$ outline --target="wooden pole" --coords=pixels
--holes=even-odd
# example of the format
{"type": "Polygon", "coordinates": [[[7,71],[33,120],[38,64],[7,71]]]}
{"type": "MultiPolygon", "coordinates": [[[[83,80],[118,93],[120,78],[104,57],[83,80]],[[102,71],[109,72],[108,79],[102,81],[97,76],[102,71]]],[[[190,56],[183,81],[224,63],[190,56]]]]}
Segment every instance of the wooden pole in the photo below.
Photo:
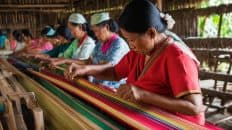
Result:
{"type": "Polygon", "coordinates": [[[20,5],[12,4],[6,5],[2,4],[4,5],[0,5],[0,8],[59,8],[68,7],[71,5],[67,4],[30,4],[20,5]]]}
{"type": "Polygon", "coordinates": [[[157,5],[160,10],[162,11],[162,0],[155,0],[157,1],[157,5]]]}
{"type": "Polygon", "coordinates": [[[221,37],[221,28],[223,16],[223,14],[220,14],[220,17],[218,27],[218,37],[221,37]]]}

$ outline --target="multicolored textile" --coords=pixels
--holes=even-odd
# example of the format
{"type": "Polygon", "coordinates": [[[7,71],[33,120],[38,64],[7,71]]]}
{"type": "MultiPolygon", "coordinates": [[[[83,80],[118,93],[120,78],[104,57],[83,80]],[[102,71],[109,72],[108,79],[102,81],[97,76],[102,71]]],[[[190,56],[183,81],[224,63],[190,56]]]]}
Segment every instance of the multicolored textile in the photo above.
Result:
{"type": "Polygon", "coordinates": [[[92,84],[82,79],[76,79],[75,83],[69,81],[63,78],[63,77],[47,71],[48,70],[42,70],[41,72],[31,71],[29,72],[32,74],[50,82],[56,85],[60,88],[82,99],[91,104],[97,108],[110,115],[115,119],[135,129],[155,129],[153,130],[162,129],[200,129],[202,130],[207,129],[211,129],[218,130],[221,128],[214,126],[207,123],[203,126],[184,119],[172,114],[151,106],[141,106],[141,105],[129,102],[115,96],[113,92],[108,89],[92,84]]]}
{"type": "MultiPolygon", "coordinates": [[[[84,129],[89,130],[87,129],[102,130],[123,130],[128,129],[127,126],[118,122],[111,117],[106,115],[101,112],[77,97],[73,97],[63,91],[53,84],[45,80],[40,78],[37,76],[33,76],[27,72],[26,73],[27,69],[30,65],[24,63],[20,61],[12,62],[12,60],[8,60],[14,65],[16,65],[18,69],[23,70],[26,74],[30,76],[30,78],[24,79],[19,81],[20,83],[24,84],[23,87],[27,88],[28,91],[33,92],[38,96],[37,100],[44,109],[46,117],[45,118],[47,123],[50,125],[45,127],[49,129],[57,129],[58,127],[62,127],[58,129],[64,129],[64,127],[69,130],[71,129],[74,130],[84,129]],[[31,78],[38,82],[36,86],[27,81],[33,81],[31,78]],[[48,104],[51,99],[56,100],[49,104],[48,104]],[[50,126],[51,121],[55,126],[50,126]],[[58,106],[56,105],[62,104],[62,106],[58,106]]],[[[10,69],[22,78],[23,77],[20,71],[15,68],[11,64],[7,63],[10,69]]],[[[0,103],[0,111],[3,110],[0,103]]],[[[0,62],[1,64],[1,59],[0,62]]]]}

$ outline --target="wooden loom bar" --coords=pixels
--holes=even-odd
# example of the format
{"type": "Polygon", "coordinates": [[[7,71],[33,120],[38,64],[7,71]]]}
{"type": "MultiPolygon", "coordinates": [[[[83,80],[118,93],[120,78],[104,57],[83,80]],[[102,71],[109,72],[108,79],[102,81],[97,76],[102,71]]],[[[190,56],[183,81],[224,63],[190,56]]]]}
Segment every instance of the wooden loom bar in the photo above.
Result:
{"type": "Polygon", "coordinates": [[[80,116],[80,114],[72,109],[58,98],[49,92],[45,89],[39,84],[21,72],[19,71],[7,62],[3,62],[16,74],[19,75],[20,81],[21,83],[27,91],[34,91],[37,96],[38,101],[41,107],[44,109],[45,113],[45,117],[49,122],[49,128],[54,129],[58,129],[62,130],[67,129],[93,129],[100,129],[99,127],[94,124],[89,124],[85,123],[85,117],[80,116]]]}
{"type": "Polygon", "coordinates": [[[212,14],[216,14],[227,13],[232,12],[232,4],[227,4],[229,5],[222,5],[214,7],[202,8],[197,9],[193,8],[182,9],[176,10],[166,11],[172,14],[179,14],[184,13],[189,14],[194,13],[198,15],[205,16],[212,14]]]}
{"type": "Polygon", "coordinates": [[[189,39],[184,39],[185,43],[191,48],[209,48],[207,49],[214,48],[232,48],[232,38],[187,38],[189,39]]]}
{"type": "Polygon", "coordinates": [[[21,5],[15,4],[11,4],[5,5],[1,4],[0,7],[1,8],[15,8],[13,9],[18,8],[61,8],[68,7],[71,5],[67,4],[25,4],[21,5]]]}
{"type": "MultiPolygon", "coordinates": [[[[71,107],[71,108],[85,117],[88,118],[88,124],[92,122],[95,124],[93,125],[97,125],[97,127],[93,127],[93,126],[87,129],[101,129],[108,130],[115,129],[115,130],[119,129],[123,129],[126,127],[116,122],[111,118],[99,113],[99,111],[94,109],[86,104],[85,102],[81,103],[82,102],[78,100],[80,99],[77,99],[66,94],[62,91],[53,85],[48,82],[37,77],[36,79],[33,75],[33,79],[35,80],[43,86],[40,87],[42,87],[50,92],[56,96],[66,104],[71,107]]],[[[11,66],[9,63],[9,67],[10,66],[14,69],[16,69],[11,66]]],[[[63,118],[62,118],[58,120],[61,120],[62,122],[63,118]]],[[[81,124],[75,124],[78,126],[81,124]]],[[[67,109],[65,106],[64,109],[67,109]]],[[[51,118],[48,119],[52,120],[51,118]]],[[[53,119],[56,120],[56,118],[53,119]]],[[[44,109],[44,104],[43,107],[44,109]]],[[[45,96],[44,98],[46,98],[45,96]]]]}

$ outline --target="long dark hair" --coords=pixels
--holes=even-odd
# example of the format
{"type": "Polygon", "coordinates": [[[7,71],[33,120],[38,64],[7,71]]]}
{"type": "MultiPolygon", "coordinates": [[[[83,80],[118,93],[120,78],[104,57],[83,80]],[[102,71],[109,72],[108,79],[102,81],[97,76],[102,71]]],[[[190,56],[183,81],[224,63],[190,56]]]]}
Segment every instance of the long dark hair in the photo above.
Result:
{"type": "Polygon", "coordinates": [[[0,28],[0,36],[4,35],[3,34],[3,32],[0,28]]]}
{"type": "Polygon", "coordinates": [[[165,31],[167,27],[167,23],[160,17],[160,12],[159,10],[154,4],[147,0],[134,0],[128,4],[125,8],[119,19],[119,26],[129,32],[139,33],[143,33],[147,31],[150,27],[154,27],[157,31],[161,33],[165,31]]]}
{"type": "Polygon", "coordinates": [[[23,29],[21,30],[23,35],[27,37],[30,37],[32,40],[33,37],[29,29],[23,29]]]}
{"type": "Polygon", "coordinates": [[[21,42],[23,42],[23,37],[22,32],[18,30],[14,30],[12,34],[16,41],[21,42]]]}
{"type": "Polygon", "coordinates": [[[55,37],[57,35],[55,34],[51,36],[48,36],[47,33],[52,29],[54,29],[50,26],[47,26],[43,28],[41,32],[41,36],[45,36],[51,38],[55,37]]]}
{"type": "Polygon", "coordinates": [[[65,38],[65,39],[69,41],[73,38],[70,31],[67,27],[68,26],[63,25],[61,25],[57,28],[56,32],[56,36],[61,36],[65,38]]]}
{"type": "Polygon", "coordinates": [[[0,35],[3,36],[1,35],[7,36],[7,30],[5,29],[6,30],[1,30],[0,28],[0,35]]]}

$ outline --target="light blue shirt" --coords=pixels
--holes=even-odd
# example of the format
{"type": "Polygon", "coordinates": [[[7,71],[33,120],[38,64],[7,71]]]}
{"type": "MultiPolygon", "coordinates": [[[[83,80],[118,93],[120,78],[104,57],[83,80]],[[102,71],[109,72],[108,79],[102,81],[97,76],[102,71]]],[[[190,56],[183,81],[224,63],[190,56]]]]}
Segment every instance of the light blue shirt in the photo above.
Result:
{"type": "MultiPolygon", "coordinates": [[[[92,54],[92,58],[93,64],[97,64],[112,63],[113,66],[117,64],[129,51],[129,48],[126,42],[122,38],[118,36],[112,43],[110,47],[104,55],[101,50],[102,46],[102,44],[98,42],[97,44],[96,42],[96,46],[92,54]]],[[[112,81],[100,80],[94,79],[93,76],[90,80],[91,82],[101,84],[108,87],[114,88],[118,88],[120,85],[121,84],[125,83],[125,80],[122,80],[118,82],[116,81],[112,81]]]]}

